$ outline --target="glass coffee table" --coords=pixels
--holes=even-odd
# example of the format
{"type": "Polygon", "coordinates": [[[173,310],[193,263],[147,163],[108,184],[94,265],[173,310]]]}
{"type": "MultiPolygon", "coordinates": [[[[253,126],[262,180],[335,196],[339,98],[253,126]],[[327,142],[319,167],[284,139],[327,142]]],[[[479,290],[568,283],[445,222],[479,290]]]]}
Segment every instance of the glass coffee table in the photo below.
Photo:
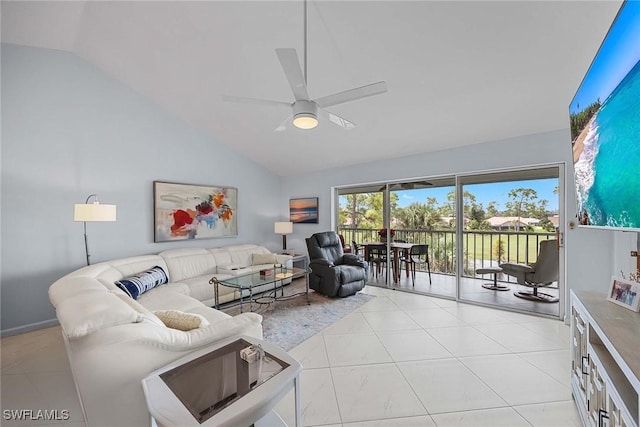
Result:
{"type": "Polygon", "coordinates": [[[215,302],[215,308],[219,309],[220,305],[219,300],[219,286],[224,286],[234,288],[240,291],[240,311],[243,312],[243,305],[247,291],[249,295],[248,301],[250,306],[250,311],[253,311],[253,303],[268,304],[282,300],[287,300],[302,295],[306,295],[307,304],[310,304],[309,297],[309,287],[308,270],[304,268],[287,268],[283,266],[274,266],[273,268],[261,270],[262,271],[243,274],[220,280],[215,276],[210,279],[209,283],[214,286],[215,302]],[[282,281],[290,279],[292,280],[301,277],[305,277],[305,291],[292,294],[285,296],[282,281]],[[254,299],[254,291],[259,287],[260,296],[254,299]],[[280,292],[278,296],[278,286],[280,292]]]}
{"type": "Polygon", "coordinates": [[[302,369],[301,364],[277,346],[253,337],[241,336],[230,338],[187,355],[153,372],[142,381],[143,388],[149,411],[157,425],[161,427],[178,426],[267,426],[286,425],[272,408],[293,388],[295,403],[295,425],[301,426],[301,414],[299,380],[302,369]]]}

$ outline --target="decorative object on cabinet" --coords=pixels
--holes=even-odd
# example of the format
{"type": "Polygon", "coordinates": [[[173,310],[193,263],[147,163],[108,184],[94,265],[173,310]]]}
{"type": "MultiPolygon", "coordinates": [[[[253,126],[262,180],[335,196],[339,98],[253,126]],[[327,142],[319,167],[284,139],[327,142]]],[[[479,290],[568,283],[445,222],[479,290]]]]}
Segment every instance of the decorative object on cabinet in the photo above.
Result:
{"type": "Polygon", "coordinates": [[[154,181],[154,242],[160,242],[237,236],[237,211],[238,189],[231,187],[195,185],[154,181]]]}
{"type": "Polygon", "coordinates": [[[640,325],[640,314],[626,310],[616,305],[603,303],[604,294],[582,291],[571,291],[571,372],[571,389],[580,416],[584,426],[638,427],[640,416],[639,404],[640,388],[640,356],[638,352],[640,345],[640,335],[637,330],[640,325]]]}
{"type": "Polygon", "coordinates": [[[610,301],[633,311],[638,312],[640,307],[640,283],[638,283],[623,279],[614,276],[612,279],[607,298],[610,301]]]}
{"type": "Polygon", "coordinates": [[[90,265],[90,256],[88,246],[88,240],[86,228],[86,222],[111,222],[116,221],[117,216],[116,209],[116,205],[108,204],[100,204],[96,194],[91,194],[86,199],[85,204],[74,204],[74,221],[79,222],[83,222],[84,236],[86,259],[87,265],[90,265]],[[89,203],[92,197],[94,201],[89,203]]]}
{"type": "Polygon", "coordinates": [[[298,198],[290,199],[289,205],[290,215],[290,221],[294,223],[309,223],[318,224],[318,197],[312,197],[308,198],[298,198]]]}

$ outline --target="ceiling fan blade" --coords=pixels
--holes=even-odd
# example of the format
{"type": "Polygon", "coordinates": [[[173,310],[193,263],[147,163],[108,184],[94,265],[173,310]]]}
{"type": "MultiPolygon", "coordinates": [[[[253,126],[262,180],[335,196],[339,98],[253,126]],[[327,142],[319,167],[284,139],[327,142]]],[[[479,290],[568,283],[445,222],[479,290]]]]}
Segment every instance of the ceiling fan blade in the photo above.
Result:
{"type": "Polygon", "coordinates": [[[327,119],[333,123],[348,130],[355,128],[356,126],[354,123],[335,114],[329,112],[325,110],[320,109],[319,111],[322,118],[326,120],[327,119]]]}
{"type": "Polygon", "coordinates": [[[295,49],[291,48],[277,48],[276,53],[279,59],[284,72],[293,92],[296,101],[301,100],[309,100],[309,96],[307,91],[307,87],[298,57],[295,49]]]}
{"type": "Polygon", "coordinates": [[[253,98],[234,96],[223,95],[222,98],[224,101],[241,103],[245,103],[261,105],[280,106],[291,107],[290,103],[268,100],[253,98]]]}
{"type": "Polygon", "coordinates": [[[285,131],[287,129],[287,125],[293,116],[289,116],[284,120],[282,121],[278,127],[274,129],[274,131],[279,132],[285,131]]]}
{"type": "Polygon", "coordinates": [[[348,102],[362,98],[379,94],[387,91],[386,83],[384,80],[376,83],[371,84],[341,92],[323,97],[313,100],[321,107],[327,107],[348,102]]]}

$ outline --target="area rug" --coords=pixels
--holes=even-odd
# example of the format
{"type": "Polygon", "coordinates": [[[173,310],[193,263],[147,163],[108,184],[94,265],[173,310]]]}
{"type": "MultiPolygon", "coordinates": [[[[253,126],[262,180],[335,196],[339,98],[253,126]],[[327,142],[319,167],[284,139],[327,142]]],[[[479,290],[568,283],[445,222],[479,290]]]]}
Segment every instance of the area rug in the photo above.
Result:
{"type": "Polygon", "coordinates": [[[314,292],[310,291],[310,305],[307,305],[306,298],[302,295],[283,301],[273,303],[261,310],[255,310],[263,316],[263,335],[265,340],[275,344],[287,351],[339,320],[371,300],[376,296],[360,293],[344,298],[329,298],[314,292]]]}

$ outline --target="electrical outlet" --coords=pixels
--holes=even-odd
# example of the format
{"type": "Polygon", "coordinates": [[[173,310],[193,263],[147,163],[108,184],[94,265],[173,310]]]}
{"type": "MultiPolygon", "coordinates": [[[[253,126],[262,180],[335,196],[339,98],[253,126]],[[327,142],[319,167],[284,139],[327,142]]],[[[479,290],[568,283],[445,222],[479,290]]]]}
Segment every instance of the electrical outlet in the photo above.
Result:
{"type": "Polygon", "coordinates": [[[638,257],[638,251],[631,251],[630,256],[633,257],[638,257]]]}

